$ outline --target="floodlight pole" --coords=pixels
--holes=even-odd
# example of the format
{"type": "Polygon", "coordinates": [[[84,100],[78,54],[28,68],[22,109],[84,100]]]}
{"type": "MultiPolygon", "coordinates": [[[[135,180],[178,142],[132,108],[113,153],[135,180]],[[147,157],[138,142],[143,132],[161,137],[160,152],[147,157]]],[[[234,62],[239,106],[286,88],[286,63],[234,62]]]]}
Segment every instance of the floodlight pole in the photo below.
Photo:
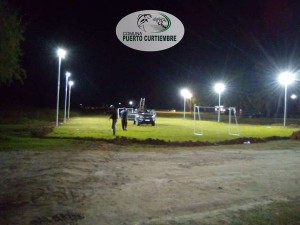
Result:
{"type": "Polygon", "coordinates": [[[283,121],[284,128],[286,125],[286,119],[287,111],[286,113],[287,109],[287,84],[285,84],[285,90],[284,105],[284,123],[283,121]]]}
{"type": "Polygon", "coordinates": [[[219,102],[218,115],[218,122],[220,122],[220,104],[221,100],[220,102],[221,98],[221,92],[219,92],[219,102]]]}
{"type": "Polygon", "coordinates": [[[58,59],[59,57],[58,71],[58,75],[57,92],[57,105],[56,109],[57,107],[56,114],[56,127],[57,127],[59,123],[58,124],[59,120],[58,122],[59,118],[58,120],[59,114],[59,101],[60,85],[60,75],[61,63],[61,59],[65,57],[66,53],[67,52],[63,49],[59,48],[57,51],[58,59]]]}
{"type": "Polygon", "coordinates": [[[61,60],[61,56],[59,56],[59,60],[58,71],[58,76],[57,91],[57,105],[56,109],[57,107],[56,114],[56,126],[58,126],[59,109],[59,100],[60,84],[60,76],[61,60]]]}
{"type": "Polygon", "coordinates": [[[186,118],[185,113],[186,115],[185,111],[186,113],[186,97],[184,95],[184,113],[183,118],[185,119],[186,118]]]}
{"type": "Polygon", "coordinates": [[[182,89],[181,92],[182,97],[184,98],[184,110],[183,119],[185,119],[186,115],[186,100],[187,98],[191,98],[192,96],[192,95],[189,90],[185,89],[182,89]]]}
{"type": "Polygon", "coordinates": [[[217,92],[219,96],[219,100],[218,113],[218,122],[220,122],[220,114],[221,108],[220,110],[221,104],[221,93],[224,91],[225,87],[223,83],[217,83],[214,88],[216,92],[217,92]]]}
{"type": "Polygon", "coordinates": [[[68,85],[69,83],[69,92],[68,107],[68,120],[70,116],[70,104],[71,92],[71,88],[73,84],[73,81],[69,81],[68,85]]]}
{"type": "Polygon", "coordinates": [[[66,72],[66,77],[65,92],[65,100],[64,115],[64,123],[66,123],[67,111],[67,95],[68,83],[68,79],[71,74],[72,73],[66,72]]]}
{"type": "Polygon", "coordinates": [[[296,80],[295,78],[295,74],[292,73],[288,71],[280,73],[278,79],[280,83],[284,85],[285,89],[284,104],[284,118],[283,125],[285,128],[286,124],[287,110],[287,86],[296,80]]]}

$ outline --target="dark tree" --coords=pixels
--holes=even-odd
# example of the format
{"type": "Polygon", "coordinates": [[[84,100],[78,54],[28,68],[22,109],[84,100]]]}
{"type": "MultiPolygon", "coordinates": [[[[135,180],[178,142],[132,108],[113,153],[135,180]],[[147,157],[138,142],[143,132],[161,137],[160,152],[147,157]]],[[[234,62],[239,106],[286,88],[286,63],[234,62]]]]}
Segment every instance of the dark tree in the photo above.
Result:
{"type": "Polygon", "coordinates": [[[23,31],[21,21],[17,13],[9,9],[9,8],[6,2],[2,0],[0,0],[0,84],[9,84],[13,82],[13,80],[19,80],[21,83],[25,77],[25,73],[24,69],[22,69],[20,61],[22,53],[21,50],[21,43],[23,40],[23,31]]]}

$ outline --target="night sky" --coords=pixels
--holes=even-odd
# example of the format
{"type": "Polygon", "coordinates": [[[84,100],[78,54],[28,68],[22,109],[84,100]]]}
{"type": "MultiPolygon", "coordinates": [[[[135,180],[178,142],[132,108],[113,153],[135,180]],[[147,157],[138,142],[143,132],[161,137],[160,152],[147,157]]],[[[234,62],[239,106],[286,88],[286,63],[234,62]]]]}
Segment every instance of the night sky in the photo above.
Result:
{"type": "Polygon", "coordinates": [[[66,59],[62,61],[61,98],[61,106],[63,105],[65,81],[64,73],[69,70],[75,83],[72,89],[72,106],[79,108],[79,104],[94,106],[121,103],[125,105],[131,100],[137,101],[142,97],[146,97],[146,104],[152,108],[182,108],[182,98],[179,93],[182,87],[190,88],[195,97],[195,103],[212,106],[216,104],[217,96],[212,90],[213,83],[221,80],[226,83],[227,88],[223,98],[226,103],[238,106],[238,97],[253,92],[258,92],[273,85],[279,72],[288,69],[298,71],[300,64],[300,2],[285,0],[205,0],[201,1],[183,0],[158,1],[154,0],[95,1],[63,0],[40,1],[24,0],[9,0],[10,5],[19,10],[24,26],[24,35],[22,64],[28,75],[23,85],[17,81],[8,87],[1,85],[1,105],[14,103],[25,106],[56,107],[56,98],[58,59],[56,55],[57,46],[63,47],[68,51],[66,59]],[[171,48],[156,52],[143,52],[132,49],[122,44],[116,36],[116,26],[121,19],[129,14],[141,10],[160,10],[176,16],[184,25],[185,34],[181,42],[171,48]]]}

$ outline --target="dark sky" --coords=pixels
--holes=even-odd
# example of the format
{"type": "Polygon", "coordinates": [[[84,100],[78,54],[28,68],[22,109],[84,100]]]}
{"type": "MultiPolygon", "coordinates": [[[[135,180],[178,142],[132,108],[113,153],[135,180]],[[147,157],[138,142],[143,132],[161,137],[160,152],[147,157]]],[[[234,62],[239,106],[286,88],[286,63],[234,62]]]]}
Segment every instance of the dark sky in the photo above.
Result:
{"type": "MultiPolygon", "coordinates": [[[[271,79],[282,69],[291,68],[297,71],[299,66],[300,8],[298,1],[282,0],[194,0],[167,0],[163,1],[149,0],[98,1],[66,0],[37,1],[27,0],[9,0],[10,5],[18,9],[25,27],[24,36],[22,64],[27,73],[27,78],[22,86],[19,82],[15,82],[9,87],[1,86],[1,103],[15,103],[24,105],[56,107],[56,97],[58,60],[56,56],[57,46],[63,46],[68,52],[66,59],[62,61],[62,75],[69,70],[75,83],[72,89],[72,105],[77,108],[79,104],[88,105],[100,105],[121,102],[125,104],[130,100],[138,101],[141,97],[145,97],[147,105],[156,108],[181,108],[182,98],[178,92],[184,87],[190,88],[198,100],[206,100],[205,105],[214,105],[217,97],[210,92],[214,82],[224,80],[231,89],[227,92],[227,98],[234,95],[239,95],[244,91],[252,91],[264,87],[258,82],[271,79]],[[160,10],[176,16],[185,26],[185,34],[180,43],[169,49],[156,52],[145,52],[134,50],[122,44],[116,36],[116,26],[125,15],[142,10],[160,10]]],[[[63,103],[65,82],[63,75],[61,81],[61,102],[63,103]]]]}

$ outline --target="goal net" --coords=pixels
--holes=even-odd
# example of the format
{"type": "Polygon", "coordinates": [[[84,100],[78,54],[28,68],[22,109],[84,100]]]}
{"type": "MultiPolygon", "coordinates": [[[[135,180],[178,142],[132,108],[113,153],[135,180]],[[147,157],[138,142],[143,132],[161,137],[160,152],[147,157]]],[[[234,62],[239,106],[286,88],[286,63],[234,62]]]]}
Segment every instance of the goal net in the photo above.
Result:
{"type": "MultiPolygon", "coordinates": [[[[203,121],[218,121],[217,118],[217,113],[216,113],[219,109],[220,108],[206,106],[202,106],[194,105],[194,135],[202,135],[204,134],[205,126],[205,122],[203,121]]],[[[236,108],[234,107],[227,107],[229,108],[222,107],[222,113],[223,120],[228,116],[228,134],[231,135],[235,135],[239,136],[240,134],[236,112],[236,108]]]]}

